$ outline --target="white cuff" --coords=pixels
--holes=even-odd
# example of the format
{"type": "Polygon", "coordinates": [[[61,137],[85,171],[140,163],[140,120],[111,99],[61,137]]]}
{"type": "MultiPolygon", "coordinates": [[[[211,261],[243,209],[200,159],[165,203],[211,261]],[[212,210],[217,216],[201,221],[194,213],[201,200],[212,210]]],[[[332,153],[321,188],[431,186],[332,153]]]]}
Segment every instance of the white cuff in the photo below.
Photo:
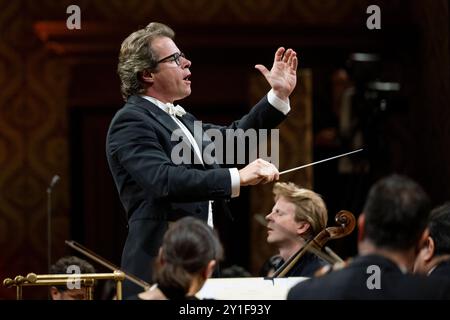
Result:
{"type": "Polygon", "coordinates": [[[240,177],[239,172],[237,168],[231,168],[229,169],[231,180],[231,192],[232,190],[231,197],[233,198],[238,197],[240,193],[240,177]]]}
{"type": "Polygon", "coordinates": [[[291,110],[289,100],[289,98],[287,103],[276,96],[272,89],[268,92],[267,97],[268,101],[272,106],[285,115],[291,110]]]}

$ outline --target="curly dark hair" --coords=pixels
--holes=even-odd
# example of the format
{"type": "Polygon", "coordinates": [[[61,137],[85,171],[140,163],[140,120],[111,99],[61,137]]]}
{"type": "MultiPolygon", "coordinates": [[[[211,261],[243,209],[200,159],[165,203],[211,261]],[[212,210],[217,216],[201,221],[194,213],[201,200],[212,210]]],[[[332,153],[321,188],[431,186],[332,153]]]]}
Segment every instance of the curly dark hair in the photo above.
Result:
{"type": "MultiPolygon", "coordinates": [[[[81,274],[90,273],[96,273],[95,268],[88,262],[82,259],[75,256],[66,256],[61,258],[55,263],[50,267],[50,274],[66,274],[72,272],[68,272],[68,267],[75,266],[79,267],[81,274]]],[[[67,286],[63,286],[59,285],[60,286],[55,286],[59,292],[68,290],[67,286]]]]}
{"type": "Polygon", "coordinates": [[[194,275],[204,270],[212,259],[218,261],[223,258],[223,249],[219,240],[214,230],[203,222],[198,219],[191,217],[184,217],[176,222],[169,228],[164,237],[161,249],[161,258],[164,262],[163,266],[157,265],[154,281],[161,287],[172,293],[174,297],[184,297],[189,289],[191,281],[194,275]]]}

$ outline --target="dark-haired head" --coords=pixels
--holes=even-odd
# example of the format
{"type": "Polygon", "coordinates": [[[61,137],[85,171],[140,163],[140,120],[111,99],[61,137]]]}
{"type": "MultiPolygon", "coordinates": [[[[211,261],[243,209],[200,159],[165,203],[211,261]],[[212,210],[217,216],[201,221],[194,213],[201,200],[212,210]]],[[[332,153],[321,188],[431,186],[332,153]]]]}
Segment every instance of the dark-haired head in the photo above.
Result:
{"type": "Polygon", "coordinates": [[[430,205],[429,198],[421,187],[416,183],[407,177],[399,175],[392,175],[377,182],[371,189],[367,198],[364,210],[364,239],[368,240],[376,246],[380,248],[384,248],[392,250],[406,250],[411,248],[417,244],[426,228],[430,210],[430,205]]]}
{"type": "Polygon", "coordinates": [[[174,223],[165,234],[160,252],[158,264],[154,279],[161,289],[165,289],[165,293],[169,293],[171,299],[182,298],[187,294],[192,285],[192,281],[199,281],[198,285],[200,289],[204,282],[211,274],[217,261],[222,259],[223,254],[223,250],[219,240],[213,229],[200,220],[190,217],[185,217],[174,223]]]}
{"type": "MultiPolygon", "coordinates": [[[[88,262],[82,259],[75,256],[66,256],[61,258],[51,266],[50,270],[50,274],[66,274],[77,273],[81,274],[94,273],[96,272],[94,267],[88,262]]],[[[50,289],[51,296],[53,300],[81,300],[85,299],[85,292],[84,288],[76,289],[71,289],[67,287],[67,285],[51,286],[50,289]]]]}

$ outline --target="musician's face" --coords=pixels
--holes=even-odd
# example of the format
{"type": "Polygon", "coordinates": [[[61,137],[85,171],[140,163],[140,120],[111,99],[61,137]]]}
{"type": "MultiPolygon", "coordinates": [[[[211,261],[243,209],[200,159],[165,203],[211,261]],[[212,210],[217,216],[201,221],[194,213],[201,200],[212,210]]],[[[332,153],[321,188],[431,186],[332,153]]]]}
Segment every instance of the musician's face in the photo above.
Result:
{"type": "Polygon", "coordinates": [[[52,287],[51,290],[51,294],[52,300],[85,300],[85,290],[83,289],[75,289],[60,291],[54,287],[52,287]]]}
{"type": "Polygon", "coordinates": [[[167,59],[160,62],[155,71],[151,73],[151,77],[147,80],[150,82],[150,86],[147,91],[147,94],[165,103],[169,102],[172,103],[177,100],[183,99],[191,94],[191,82],[189,78],[191,74],[189,68],[191,65],[191,61],[184,57],[177,57],[176,62],[173,58],[175,54],[180,53],[180,49],[176,45],[172,39],[165,37],[159,37],[152,41],[152,49],[157,52],[160,60],[167,57],[167,59]]]}
{"type": "Polygon", "coordinates": [[[278,246],[289,246],[298,243],[299,237],[299,231],[304,223],[295,221],[295,210],[296,208],[294,204],[288,201],[281,195],[277,200],[270,214],[266,215],[268,233],[267,238],[268,243],[272,243],[278,246]]]}

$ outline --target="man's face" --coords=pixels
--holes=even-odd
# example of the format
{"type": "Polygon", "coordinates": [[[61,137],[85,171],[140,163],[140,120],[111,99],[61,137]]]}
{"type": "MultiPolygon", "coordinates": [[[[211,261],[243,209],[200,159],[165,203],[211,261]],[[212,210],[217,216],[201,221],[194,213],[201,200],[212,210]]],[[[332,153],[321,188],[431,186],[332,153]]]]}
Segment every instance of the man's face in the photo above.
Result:
{"type": "Polygon", "coordinates": [[[281,195],[277,200],[270,214],[266,215],[268,233],[267,240],[268,243],[272,243],[278,246],[284,245],[298,241],[298,231],[303,223],[295,221],[295,205],[287,200],[281,195]]]}
{"type": "MultiPolygon", "coordinates": [[[[191,74],[189,68],[191,65],[191,61],[183,57],[179,58],[180,65],[170,59],[160,62],[157,67],[156,71],[152,72],[153,78],[153,84],[148,88],[148,93],[159,100],[166,103],[168,102],[173,103],[174,101],[182,99],[190,95],[191,91],[191,82],[189,78],[191,74]]],[[[165,37],[160,37],[152,41],[152,49],[157,52],[160,60],[170,56],[175,53],[180,53],[180,51],[172,39],[165,37]]]]}
{"type": "Polygon", "coordinates": [[[85,290],[83,289],[75,289],[60,291],[54,287],[53,288],[52,286],[51,291],[52,300],[85,300],[85,290]]]}

